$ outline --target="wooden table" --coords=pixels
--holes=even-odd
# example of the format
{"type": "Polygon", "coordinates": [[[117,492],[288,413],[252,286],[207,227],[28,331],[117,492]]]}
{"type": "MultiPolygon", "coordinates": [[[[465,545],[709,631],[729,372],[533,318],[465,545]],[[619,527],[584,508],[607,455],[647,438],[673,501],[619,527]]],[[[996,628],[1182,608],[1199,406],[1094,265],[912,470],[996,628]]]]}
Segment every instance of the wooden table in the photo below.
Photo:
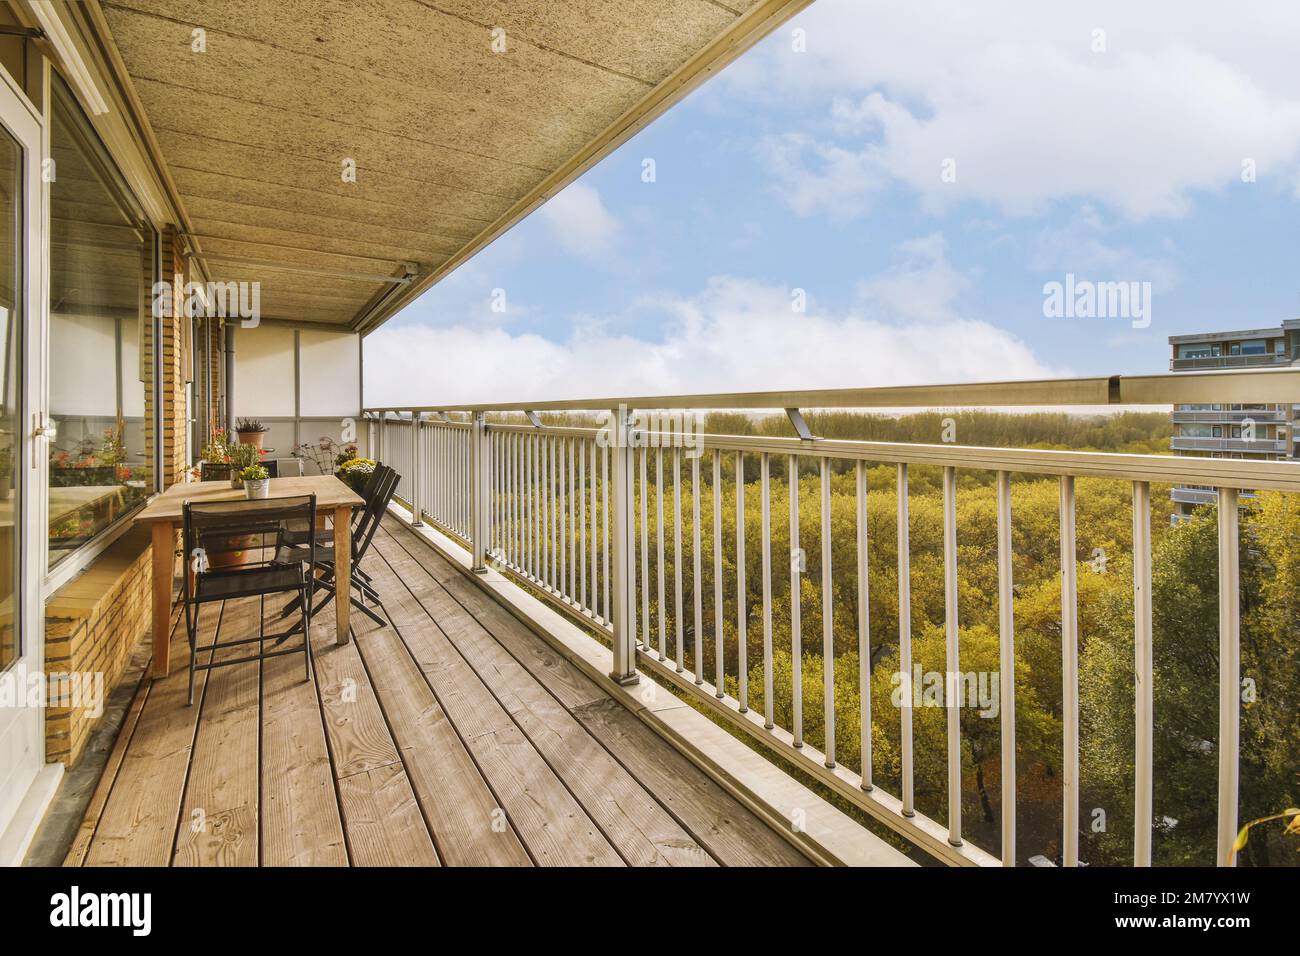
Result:
{"type": "MultiPolygon", "coordinates": [[[[184,503],[240,500],[246,497],[243,489],[231,489],[229,481],[177,483],[158,496],[139,513],[134,521],[152,526],[152,558],[153,678],[165,677],[169,671],[170,659],[169,635],[175,550],[175,533],[182,527],[184,503]]],[[[339,644],[347,644],[349,637],[351,538],[351,511],[364,503],[360,496],[334,476],[270,478],[268,495],[272,498],[316,494],[318,516],[333,515],[334,530],[337,640],[339,644]]]]}

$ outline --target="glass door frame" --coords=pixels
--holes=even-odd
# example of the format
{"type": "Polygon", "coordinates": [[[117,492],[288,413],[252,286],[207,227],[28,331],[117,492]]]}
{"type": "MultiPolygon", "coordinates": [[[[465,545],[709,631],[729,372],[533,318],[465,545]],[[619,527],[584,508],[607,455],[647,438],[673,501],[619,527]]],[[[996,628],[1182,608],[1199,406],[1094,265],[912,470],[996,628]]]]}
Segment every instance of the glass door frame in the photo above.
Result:
{"type": "MultiPolygon", "coordinates": [[[[47,131],[43,115],[7,72],[0,68],[0,124],[22,147],[22,206],[21,291],[14,306],[20,314],[18,340],[20,376],[14,450],[20,477],[14,492],[14,528],[19,542],[15,550],[15,612],[19,635],[18,656],[0,679],[22,682],[14,686],[48,688],[44,678],[44,627],[42,595],[45,520],[48,513],[46,443],[38,429],[45,419],[48,327],[48,252],[47,243],[48,191],[44,181],[45,159],[49,156],[47,131]]],[[[0,835],[6,829],[32,785],[45,767],[45,707],[41,706],[0,707],[0,763],[10,766],[0,783],[0,835]]]]}

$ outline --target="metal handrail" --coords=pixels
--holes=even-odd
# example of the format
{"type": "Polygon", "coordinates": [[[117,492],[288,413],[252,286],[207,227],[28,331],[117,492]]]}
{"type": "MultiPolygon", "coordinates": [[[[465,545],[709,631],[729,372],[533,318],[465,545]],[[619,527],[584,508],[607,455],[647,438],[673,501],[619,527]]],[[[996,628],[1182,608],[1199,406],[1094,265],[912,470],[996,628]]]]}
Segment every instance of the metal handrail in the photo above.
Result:
{"type": "Polygon", "coordinates": [[[974,383],[644,396],[624,396],[524,402],[383,406],[367,407],[366,413],[455,412],[524,412],[626,409],[684,409],[703,410],[875,408],[1014,406],[1061,406],[1156,405],[1204,403],[1289,403],[1300,401],[1300,369],[1283,368],[1195,372],[1153,375],[1070,378],[974,383]]]}

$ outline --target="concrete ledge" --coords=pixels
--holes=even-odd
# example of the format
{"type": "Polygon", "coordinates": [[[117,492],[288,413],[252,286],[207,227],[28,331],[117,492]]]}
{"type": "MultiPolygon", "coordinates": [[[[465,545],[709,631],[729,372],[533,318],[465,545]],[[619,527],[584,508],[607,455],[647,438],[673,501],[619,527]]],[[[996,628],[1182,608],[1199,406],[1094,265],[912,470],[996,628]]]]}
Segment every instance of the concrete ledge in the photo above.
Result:
{"type": "MultiPolygon", "coordinates": [[[[823,865],[858,866],[917,866],[915,862],[868,830],[656,682],[648,671],[637,670],[637,683],[623,687],[610,679],[612,652],[556,610],[523,591],[506,576],[491,569],[481,575],[470,571],[470,555],[460,544],[435,529],[424,526],[410,529],[519,620],[707,773],[811,860],[823,865]]],[[[409,528],[410,512],[395,503],[389,511],[409,528]]]]}

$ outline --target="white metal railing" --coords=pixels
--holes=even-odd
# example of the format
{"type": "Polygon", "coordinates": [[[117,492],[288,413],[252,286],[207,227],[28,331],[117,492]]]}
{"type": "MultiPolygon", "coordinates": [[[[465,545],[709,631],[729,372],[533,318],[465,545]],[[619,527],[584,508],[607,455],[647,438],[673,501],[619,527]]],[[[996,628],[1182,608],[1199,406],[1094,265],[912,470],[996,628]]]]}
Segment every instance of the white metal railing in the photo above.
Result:
{"type": "Polygon", "coordinates": [[[1282,409],[1252,410],[1239,409],[1197,410],[1175,409],[1171,416],[1174,423],[1217,423],[1240,424],[1248,419],[1256,423],[1284,423],[1290,420],[1290,415],[1282,409]]]}
{"type": "Polygon", "coordinates": [[[1177,450],[1191,450],[1264,453],[1281,454],[1288,452],[1289,442],[1284,439],[1271,439],[1267,438],[1253,439],[1234,437],[1220,438],[1176,435],[1171,438],[1170,448],[1177,450]]]}
{"type": "MultiPolygon", "coordinates": [[[[370,410],[371,438],[395,465],[412,448],[415,512],[470,546],[476,571],[490,563],[606,636],[613,646],[613,679],[634,681],[637,666],[664,680],[930,853],[951,864],[1014,865],[1016,857],[1015,617],[1011,527],[1013,473],[1053,476],[1059,481],[1063,754],[1062,860],[1068,867],[1079,863],[1079,643],[1075,482],[1083,476],[1121,480],[1131,484],[1135,692],[1134,864],[1150,865],[1153,818],[1153,682],[1151,484],[1182,484],[1212,489],[1218,505],[1219,617],[1217,861],[1229,866],[1238,824],[1240,672],[1240,631],[1237,499],[1245,488],[1300,492],[1300,470],[1285,462],[817,439],[807,432],[800,411],[826,392],[547,403],[579,410],[612,408],[606,428],[547,426],[529,409],[530,424],[488,422],[484,405],[438,410],[440,418],[412,427],[387,418],[392,410],[370,410]],[[997,854],[987,852],[963,838],[960,704],[947,689],[947,820],[931,819],[915,809],[912,703],[899,706],[900,793],[888,794],[873,777],[870,647],[883,636],[873,632],[868,600],[871,587],[867,464],[892,464],[896,474],[898,609],[897,639],[900,673],[912,673],[908,468],[925,465],[942,469],[945,666],[959,674],[957,476],[972,469],[995,472],[1001,762],[1001,835],[997,854]],[[784,726],[775,721],[773,557],[773,485],[783,477],[787,489],[811,482],[820,496],[820,581],[808,589],[792,550],[786,632],[792,648],[800,648],[804,593],[814,594],[821,612],[825,748],[818,752],[804,737],[802,653],[791,654],[790,719],[784,726]],[[778,397],[803,437],[698,436],[698,455],[689,432],[636,426],[628,407],[757,407],[778,397]],[[836,475],[852,476],[853,522],[856,562],[848,568],[832,567],[832,485],[836,475]],[[836,671],[835,626],[845,612],[833,606],[837,580],[849,580],[857,611],[858,674],[836,671]],[[836,688],[854,685],[860,698],[856,773],[835,750],[836,688]],[[759,495],[758,555],[748,550],[745,502],[759,495]],[[751,710],[750,663],[762,664],[762,714],[751,710]],[[733,510],[735,537],[723,536],[724,510],[733,510]],[[734,622],[735,652],[726,653],[725,622],[734,622]],[[705,563],[712,564],[712,594],[702,586],[705,563]],[[446,421],[448,410],[470,415],[470,421],[446,421]],[[758,567],[758,594],[749,585],[758,567]]],[[[1300,395],[1300,373],[1288,371],[1210,374],[1190,391],[1179,373],[1177,395],[1162,399],[1158,383],[1145,378],[1137,390],[1146,401],[1277,402],[1287,388],[1300,395]]],[[[966,389],[988,404],[1027,404],[1034,393],[1051,403],[1097,404],[1096,381],[1113,404],[1125,401],[1125,390],[1116,378],[1040,383],[943,387],[950,407],[965,404],[966,389]]],[[[916,390],[867,390],[835,393],[844,407],[910,404],[916,390]]],[[[800,493],[786,493],[791,549],[801,548],[800,493]]]]}
{"type": "Polygon", "coordinates": [[[1170,359],[1170,370],[1192,370],[1222,368],[1242,368],[1285,365],[1291,363],[1291,358],[1283,353],[1260,353],[1262,354],[1240,355],[1204,356],[1170,359]]]}

